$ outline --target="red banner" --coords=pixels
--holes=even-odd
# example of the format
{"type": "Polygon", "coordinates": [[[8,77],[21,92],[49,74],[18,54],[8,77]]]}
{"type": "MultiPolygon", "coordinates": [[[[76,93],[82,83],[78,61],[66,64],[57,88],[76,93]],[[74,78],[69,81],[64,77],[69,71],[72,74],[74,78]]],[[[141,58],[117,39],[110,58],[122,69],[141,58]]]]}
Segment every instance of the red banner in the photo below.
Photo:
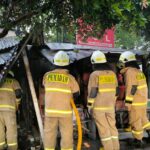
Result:
{"type": "Polygon", "coordinates": [[[85,40],[84,41],[82,37],[81,36],[81,35],[78,34],[76,37],[76,43],[79,45],[83,45],[94,46],[103,47],[110,48],[114,48],[114,30],[112,29],[108,29],[110,30],[106,30],[106,31],[102,38],[100,39],[93,37],[89,37],[85,40]]]}

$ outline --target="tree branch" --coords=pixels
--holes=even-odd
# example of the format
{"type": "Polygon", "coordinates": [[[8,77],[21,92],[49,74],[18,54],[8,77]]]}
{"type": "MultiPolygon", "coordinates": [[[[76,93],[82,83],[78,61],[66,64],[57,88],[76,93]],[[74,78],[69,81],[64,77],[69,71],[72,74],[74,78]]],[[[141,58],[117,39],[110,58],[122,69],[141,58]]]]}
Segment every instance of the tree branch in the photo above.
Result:
{"type": "Polygon", "coordinates": [[[0,38],[1,38],[5,37],[8,33],[9,30],[5,28],[5,30],[4,28],[0,34],[0,38]]]}
{"type": "Polygon", "coordinates": [[[28,19],[35,15],[38,15],[41,11],[43,13],[49,9],[49,5],[47,3],[42,6],[44,7],[40,7],[42,8],[36,11],[33,11],[26,14],[17,18],[15,21],[8,23],[7,28],[6,26],[0,34],[0,38],[1,38],[5,37],[10,29],[21,22],[22,21],[26,19],[27,17],[28,19]]]}

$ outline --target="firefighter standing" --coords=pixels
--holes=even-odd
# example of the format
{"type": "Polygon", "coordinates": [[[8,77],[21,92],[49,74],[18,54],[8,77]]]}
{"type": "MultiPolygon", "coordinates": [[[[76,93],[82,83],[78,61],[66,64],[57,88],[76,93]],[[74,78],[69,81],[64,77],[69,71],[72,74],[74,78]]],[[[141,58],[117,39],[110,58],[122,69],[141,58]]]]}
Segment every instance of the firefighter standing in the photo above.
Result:
{"type": "Polygon", "coordinates": [[[59,126],[59,128],[61,135],[61,150],[73,150],[73,131],[72,114],[72,110],[70,101],[72,98],[77,99],[77,98],[79,94],[79,87],[75,79],[71,74],[70,76],[68,69],[66,69],[69,64],[69,56],[63,51],[58,51],[54,57],[53,62],[56,68],[52,71],[46,73],[43,78],[43,84],[45,88],[45,112],[44,133],[44,142],[45,150],[54,150],[56,145],[57,130],[59,126]]]}
{"type": "Polygon", "coordinates": [[[144,74],[140,69],[137,63],[136,59],[135,54],[129,51],[126,51],[121,54],[119,59],[120,65],[122,68],[122,70],[120,72],[124,75],[126,91],[125,98],[125,105],[127,108],[129,112],[129,120],[131,127],[132,133],[135,138],[135,143],[137,143],[137,146],[141,146],[142,142],[143,134],[143,130],[146,129],[150,129],[150,123],[147,117],[147,94],[148,96],[147,90],[147,86],[146,79],[144,74]]]}
{"type": "Polygon", "coordinates": [[[11,71],[9,71],[8,75],[4,82],[0,88],[0,150],[3,150],[7,142],[7,144],[8,150],[17,150],[17,129],[16,116],[16,112],[18,105],[20,101],[21,95],[21,90],[19,82],[13,78],[14,76],[13,72],[11,71]],[[6,131],[5,129],[6,127],[6,131]],[[6,138],[6,142],[5,140],[6,138]]]}
{"type": "Polygon", "coordinates": [[[95,120],[98,130],[104,150],[119,150],[118,132],[115,125],[116,121],[115,120],[115,111],[116,93],[118,84],[117,83],[117,79],[115,74],[108,65],[106,59],[105,55],[100,51],[96,50],[92,55],[91,58],[91,62],[95,71],[90,75],[90,77],[88,85],[88,107],[91,107],[93,104],[93,116],[95,120]]]}

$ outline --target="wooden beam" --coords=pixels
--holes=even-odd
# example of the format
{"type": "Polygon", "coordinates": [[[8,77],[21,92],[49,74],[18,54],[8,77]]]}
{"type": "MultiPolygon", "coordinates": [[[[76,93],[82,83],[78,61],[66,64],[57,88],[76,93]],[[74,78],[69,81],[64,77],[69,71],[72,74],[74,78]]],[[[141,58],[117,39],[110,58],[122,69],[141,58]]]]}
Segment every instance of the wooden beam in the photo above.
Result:
{"type": "Polygon", "coordinates": [[[38,101],[35,90],[32,76],[30,69],[29,62],[25,49],[23,52],[23,59],[26,71],[28,81],[30,90],[31,92],[31,94],[33,102],[36,115],[38,123],[39,128],[42,141],[43,141],[44,137],[43,129],[43,125],[41,116],[39,108],[38,101]]]}

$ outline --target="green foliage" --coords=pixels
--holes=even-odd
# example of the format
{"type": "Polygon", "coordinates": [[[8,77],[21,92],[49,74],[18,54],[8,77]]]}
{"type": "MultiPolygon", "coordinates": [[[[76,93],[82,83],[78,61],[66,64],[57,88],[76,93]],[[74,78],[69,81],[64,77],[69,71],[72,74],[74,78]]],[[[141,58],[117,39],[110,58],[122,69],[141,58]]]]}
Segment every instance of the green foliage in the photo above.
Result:
{"type": "Polygon", "coordinates": [[[14,1],[6,0],[0,0],[0,28],[4,28],[7,30],[16,29],[24,33],[28,32],[30,28],[33,30],[36,24],[42,24],[43,30],[46,34],[51,30],[56,29],[62,27],[68,32],[75,33],[80,27],[76,19],[81,18],[85,23],[89,25],[93,25],[93,29],[87,34],[90,35],[96,36],[100,33],[104,33],[105,29],[110,28],[114,26],[119,23],[120,23],[127,29],[131,31],[138,29],[144,30],[146,26],[147,27],[149,22],[148,18],[150,13],[142,9],[141,4],[141,0],[12,0],[14,1]]]}
{"type": "Polygon", "coordinates": [[[126,49],[134,49],[134,48],[138,49],[138,47],[142,47],[143,46],[145,42],[143,37],[140,35],[139,35],[135,32],[134,31],[130,32],[126,31],[124,28],[119,25],[116,26],[115,37],[115,47],[118,47],[126,49]]]}
{"type": "MultiPolygon", "coordinates": [[[[146,21],[145,27],[142,31],[143,35],[145,36],[147,41],[150,41],[150,5],[148,8],[143,10],[143,13],[146,18],[147,18],[147,23],[146,21]]],[[[150,0],[149,1],[149,6],[150,4],[150,0]]]]}

